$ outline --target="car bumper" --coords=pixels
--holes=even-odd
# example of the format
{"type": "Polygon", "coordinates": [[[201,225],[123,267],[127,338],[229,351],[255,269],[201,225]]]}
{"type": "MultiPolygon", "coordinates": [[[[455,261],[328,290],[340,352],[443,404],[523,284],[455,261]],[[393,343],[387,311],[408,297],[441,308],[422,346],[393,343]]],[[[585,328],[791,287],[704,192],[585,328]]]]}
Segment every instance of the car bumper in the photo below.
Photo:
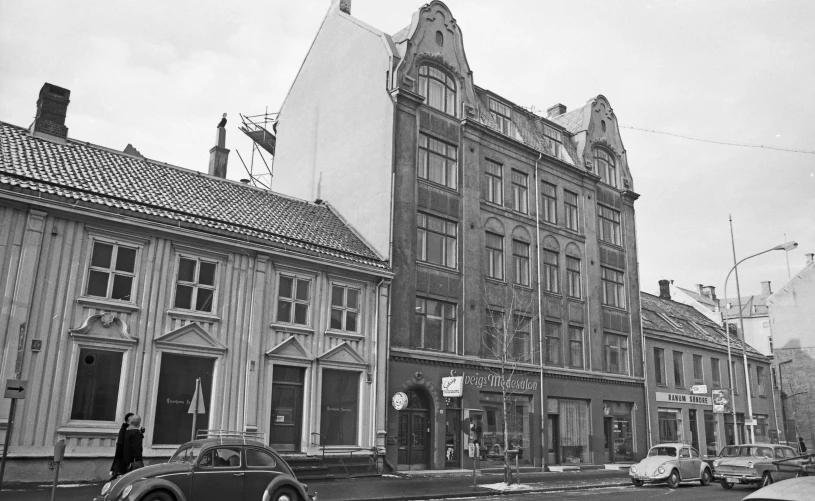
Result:
{"type": "Polygon", "coordinates": [[[636,480],[640,481],[644,483],[658,483],[665,482],[670,474],[667,473],[665,474],[657,474],[657,476],[651,476],[635,474],[631,474],[629,475],[632,480],[636,480]]]}
{"type": "Polygon", "coordinates": [[[719,481],[723,480],[734,483],[752,483],[760,481],[762,478],[753,474],[719,472],[715,472],[714,479],[719,481]]]}

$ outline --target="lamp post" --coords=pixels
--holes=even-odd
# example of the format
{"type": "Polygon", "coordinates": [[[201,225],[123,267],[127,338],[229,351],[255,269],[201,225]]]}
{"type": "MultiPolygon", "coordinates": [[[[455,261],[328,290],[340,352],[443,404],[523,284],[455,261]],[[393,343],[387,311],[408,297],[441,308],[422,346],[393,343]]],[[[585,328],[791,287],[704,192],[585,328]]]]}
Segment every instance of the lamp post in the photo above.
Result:
{"type": "MultiPolygon", "coordinates": [[[[732,222],[732,216],[729,217],[732,249],[734,265],[728,273],[724,285],[724,293],[725,301],[727,298],[727,283],[731,273],[735,271],[739,321],[742,334],[742,349],[745,379],[745,388],[747,405],[747,409],[750,421],[749,429],[750,433],[750,444],[755,442],[751,396],[750,379],[746,350],[746,341],[744,338],[744,329],[740,290],[737,266],[747,260],[772,251],[777,250],[789,251],[795,249],[798,245],[795,241],[788,242],[749,256],[738,261],[736,256],[732,222]]],[[[724,317],[728,351],[728,371],[730,375],[731,387],[731,393],[735,386],[728,319],[728,312],[729,308],[725,308],[724,317]]],[[[731,396],[733,399],[733,427],[734,439],[738,444],[737,421],[735,399],[731,396]]]]}

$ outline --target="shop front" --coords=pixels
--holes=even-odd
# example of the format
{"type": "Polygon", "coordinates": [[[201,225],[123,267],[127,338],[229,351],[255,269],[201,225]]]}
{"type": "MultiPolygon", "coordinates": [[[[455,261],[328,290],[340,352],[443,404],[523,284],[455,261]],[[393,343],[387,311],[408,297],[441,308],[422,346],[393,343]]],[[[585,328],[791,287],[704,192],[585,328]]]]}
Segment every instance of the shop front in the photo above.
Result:
{"type": "Polygon", "coordinates": [[[653,433],[654,443],[662,443],[679,442],[689,444],[702,454],[714,454],[718,447],[718,421],[714,412],[713,399],[708,394],[675,393],[670,392],[655,392],[656,410],[656,427],[653,433]]]}

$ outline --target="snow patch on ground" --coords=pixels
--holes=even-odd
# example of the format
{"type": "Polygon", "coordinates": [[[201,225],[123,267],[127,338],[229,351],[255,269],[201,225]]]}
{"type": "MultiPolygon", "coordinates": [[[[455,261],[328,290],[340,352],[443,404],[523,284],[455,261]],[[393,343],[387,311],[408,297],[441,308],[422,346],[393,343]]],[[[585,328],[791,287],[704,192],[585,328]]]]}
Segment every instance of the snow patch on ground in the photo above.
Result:
{"type": "Polygon", "coordinates": [[[532,487],[528,485],[522,484],[513,484],[509,485],[504,482],[499,483],[489,484],[480,484],[479,487],[481,487],[498,491],[523,491],[532,489],[532,487]]]}

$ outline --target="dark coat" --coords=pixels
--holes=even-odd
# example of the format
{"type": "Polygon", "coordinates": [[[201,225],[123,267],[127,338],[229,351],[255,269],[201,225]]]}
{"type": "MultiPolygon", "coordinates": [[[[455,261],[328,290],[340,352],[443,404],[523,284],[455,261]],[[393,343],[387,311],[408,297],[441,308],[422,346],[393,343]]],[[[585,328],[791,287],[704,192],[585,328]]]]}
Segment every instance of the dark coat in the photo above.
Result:
{"type": "Polygon", "coordinates": [[[123,443],[122,464],[126,472],[130,467],[130,466],[133,461],[143,461],[143,450],[142,441],[143,439],[141,431],[138,429],[129,428],[125,431],[123,443]]]}
{"type": "Polygon", "coordinates": [[[128,427],[128,423],[123,423],[118,433],[115,449],[114,459],[111,468],[112,476],[117,476],[127,472],[122,459],[123,449],[123,445],[125,433],[128,427]]]}

